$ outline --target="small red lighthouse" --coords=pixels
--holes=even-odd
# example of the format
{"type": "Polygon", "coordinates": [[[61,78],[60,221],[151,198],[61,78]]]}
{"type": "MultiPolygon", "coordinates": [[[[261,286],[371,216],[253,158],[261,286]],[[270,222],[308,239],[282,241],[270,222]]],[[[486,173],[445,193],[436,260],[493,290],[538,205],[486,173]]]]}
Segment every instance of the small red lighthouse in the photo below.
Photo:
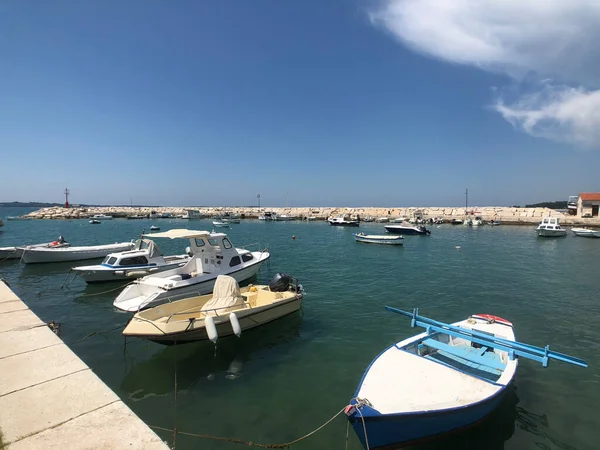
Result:
{"type": "Polygon", "coordinates": [[[66,187],[64,192],[65,196],[65,203],[64,207],[67,208],[69,208],[68,196],[70,192],[66,187]]]}

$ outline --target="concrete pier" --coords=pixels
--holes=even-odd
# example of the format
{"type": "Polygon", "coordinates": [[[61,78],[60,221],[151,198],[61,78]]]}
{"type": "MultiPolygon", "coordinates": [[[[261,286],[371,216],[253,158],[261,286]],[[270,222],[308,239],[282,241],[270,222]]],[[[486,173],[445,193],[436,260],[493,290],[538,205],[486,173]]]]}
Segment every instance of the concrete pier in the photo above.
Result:
{"type": "Polygon", "coordinates": [[[0,283],[0,447],[8,450],[63,449],[133,449],[166,450],[168,446],[119,399],[117,395],[98,378],[85,363],[74,354],[53,331],[26,306],[1,280],[0,283]]]}

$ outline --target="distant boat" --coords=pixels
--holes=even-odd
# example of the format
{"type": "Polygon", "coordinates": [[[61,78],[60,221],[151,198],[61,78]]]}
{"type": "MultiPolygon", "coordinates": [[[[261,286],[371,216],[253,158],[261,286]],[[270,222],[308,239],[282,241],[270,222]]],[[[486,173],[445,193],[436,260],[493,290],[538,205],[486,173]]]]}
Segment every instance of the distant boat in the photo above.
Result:
{"type": "Polygon", "coordinates": [[[436,321],[419,315],[417,310],[411,313],[386,306],[389,311],[410,317],[412,326],[424,327],[426,331],[396,343],[379,354],[368,366],[350,403],[345,410],[348,420],[364,447],[368,449],[390,449],[400,447],[472,425],[489,415],[501,402],[515,376],[519,361],[526,358],[539,362],[546,368],[550,359],[561,361],[582,367],[588,367],[584,360],[539,347],[516,341],[512,323],[502,318],[486,314],[476,314],[453,324],[436,321]]]}
{"type": "Polygon", "coordinates": [[[392,245],[402,245],[404,240],[403,236],[399,235],[394,236],[388,235],[368,235],[364,233],[356,233],[353,234],[355,241],[359,242],[379,244],[392,245]]]}
{"type": "Polygon", "coordinates": [[[577,236],[583,237],[600,238],[600,231],[587,228],[571,228],[571,231],[577,236]]]}
{"type": "Polygon", "coordinates": [[[88,221],[90,222],[88,223],[93,224],[98,224],[102,223],[100,221],[96,219],[93,219],[88,221]]]}
{"type": "Polygon", "coordinates": [[[150,228],[151,231],[156,231],[160,230],[160,227],[153,225],[150,228]]]}
{"type": "Polygon", "coordinates": [[[339,215],[335,217],[329,217],[328,221],[330,225],[335,226],[359,226],[359,221],[351,218],[349,215],[339,215]]]}
{"type": "Polygon", "coordinates": [[[229,223],[221,221],[213,221],[212,223],[213,227],[222,228],[230,228],[230,227],[229,223]]]}
{"type": "Polygon", "coordinates": [[[543,237],[562,237],[566,236],[567,232],[565,228],[561,227],[559,223],[559,219],[555,217],[544,217],[542,221],[536,229],[538,236],[543,237]]]}
{"type": "Polygon", "coordinates": [[[425,226],[419,225],[413,225],[409,223],[404,222],[404,223],[397,225],[386,225],[385,228],[388,232],[393,233],[407,235],[428,235],[432,233],[425,226]]]}
{"type": "Polygon", "coordinates": [[[501,221],[499,220],[490,220],[489,225],[494,226],[496,226],[501,225],[501,221]]]}
{"type": "Polygon", "coordinates": [[[112,220],[113,218],[112,216],[108,215],[100,214],[96,214],[91,217],[91,219],[102,220],[112,220]]]}
{"type": "Polygon", "coordinates": [[[449,222],[453,225],[461,225],[463,224],[463,220],[459,219],[453,219],[449,222]]]}

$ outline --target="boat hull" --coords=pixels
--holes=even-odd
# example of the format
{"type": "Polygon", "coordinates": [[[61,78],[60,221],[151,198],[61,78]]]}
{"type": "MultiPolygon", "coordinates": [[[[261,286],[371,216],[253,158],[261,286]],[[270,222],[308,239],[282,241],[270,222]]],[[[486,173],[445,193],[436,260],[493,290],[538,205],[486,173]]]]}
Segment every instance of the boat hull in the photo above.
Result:
{"type": "Polygon", "coordinates": [[[73,271],[83,279],[86,283],[91,284],[119,281],[130,281],[148,275],[158,273],[178,267],[187,261],[181,260],[182,261],[161,265],[152,265],[132,267],[117,267],[113,268],[100,265],[92,266],[85,266],[72,268],[73,271]]]}
{"type": "Polygon", "coordinates": [[[332,226],[340,226],[353,227],[357,227],[359,226],[359,222],[357,221],[347,221],[343,222],[329,221],[329,224],[332,226]]]}
{"type": "MultiPolygon", "coordinates": [[[[235,313],[238,319],[242,332],[268,323],[297,312],[301,306],[301,296],[299,296],[273,306],[265,307],[264,309],[248,310],[249,314],[244,314],[245,311],[238,311],[235,313]]],[[[165,345],[174,345],[172,344],[209,340],[205,326],[202,326],[196,329],[191,329],[187,331],[168,335],[159,334],[147,336],[135,336],[147,339],[165,345]]],[[[225,337],[235,335],[228,314],[215,319],[215,325],[219,339],[225,337]]]]}
{"type": "Polygon", "coordinates": [[[363,236],[354,234],[354,238],[357,242],[377,244],[390,245],[403,245],[403,237],[401,236],[390,237],[382,236],[378,238],[377,237],[363,236]]]}
{"type": "MultiPolygon", "coordinates": [[[[391,415],[384,415],[364,418],[368,441],[369,449],[395,449],[400,445],[405,445],[432,438],[453,431],[471,426],[482,420],[495,410],[501,402],[507,389],[506,387],[498,391],[496,395],[476,404],[444,411],[425,412],[391,415]]],[[[363,446],[367,448],[361,416],[352,415],[349,420],[363,446]]]]}
{"type": "Polygon", "coordinates": [[[267,257],[257,262],[234,272],[217,272],[210,274],[204,274],[200,277],[190,278],[188,284],[166,290],[161,287],[145,284],[143,279],[126,287],[113,302],[113,306],[124,311],[131,312],[136,312],[171,301],[182,299],[188,297],[208,294],[212,292],[216,279],[218,275],[228,275],[232,277],[239,283],[240,283],[256,275],[262,265],[269,257],[267,257]]]}
{"type": "Polygon", "coordinates": [[[112,253],[125,251],[133,248],[134,244],[130,243],[113,244],[104,246],[99,246],[96,248],[74,247],[60,248],[23,248],[22,261],[27,264],[40,263],[65,262],[99,258],[103,258],[112,253]]]}
{"type": "Polygon", "coordinates": [[[536,229],[537,233],[539,237],[563,237],[567,235],[567,231],[564,229],[560,230],[542,229],[536,229]]]}
{"type": "Polygon", "coordinates": [[[583,237],[596,238],[600,238],[600,231],[582,228],[572,228],[571,230],[576,236],[583,237]]]}

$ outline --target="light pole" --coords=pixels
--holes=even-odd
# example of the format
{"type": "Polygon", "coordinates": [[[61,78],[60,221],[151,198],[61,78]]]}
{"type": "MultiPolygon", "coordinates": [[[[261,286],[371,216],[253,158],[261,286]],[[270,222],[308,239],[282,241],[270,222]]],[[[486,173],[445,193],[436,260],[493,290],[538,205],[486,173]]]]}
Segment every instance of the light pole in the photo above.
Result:
{"type": "Polygon", "coordinates": [[[258,207],[260,210],[260,194],[257,194],[258,203],[258,207]]]}

